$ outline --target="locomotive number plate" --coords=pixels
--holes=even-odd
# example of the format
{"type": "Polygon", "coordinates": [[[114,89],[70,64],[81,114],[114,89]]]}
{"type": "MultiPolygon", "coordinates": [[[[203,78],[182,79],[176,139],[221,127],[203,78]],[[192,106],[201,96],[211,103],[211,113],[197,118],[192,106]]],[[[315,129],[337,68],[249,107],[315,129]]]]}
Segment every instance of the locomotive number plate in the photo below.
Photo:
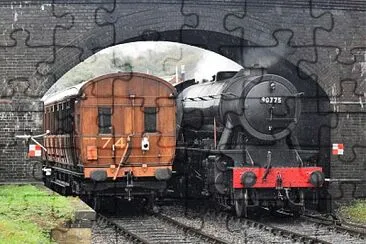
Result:
{"type": "Polygon", "coordinates": [[[261,103],[270,104],[281,104],[282,102],[282,97],[261,97],[260,100],[261,103]]]}

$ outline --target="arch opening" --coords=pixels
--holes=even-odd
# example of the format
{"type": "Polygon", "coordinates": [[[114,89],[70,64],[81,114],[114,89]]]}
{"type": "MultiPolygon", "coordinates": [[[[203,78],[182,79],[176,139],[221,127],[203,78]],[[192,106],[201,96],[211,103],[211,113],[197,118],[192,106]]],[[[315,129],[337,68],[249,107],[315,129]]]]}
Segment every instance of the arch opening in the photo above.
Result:
{"type": "MultiPolygon", "coordinates": [[[[296,133],[304,136],[309,133],[314,133],[313,138],[319,138],[311,142],[299,140],[299,144],[309,147],[317,146],[322,152],[322,156],[318,161],[323,162],[329,168],[330,157],[329,153],[330,141],[330,118],[328,115],[331,111],[329,104],[329,98],[321,85],[305,72],[301,70],[287,58],[291,50],[287,50],[284,46],[274,47],[264,47],[232,35],[225,34],[217,32],[200,30],[171,30],[173,31],[155,32],[147,32],[139,36],[121,41],[119,45],[127,45],[138,42],[164,42],[186,44],[193,48],[200,48],[203,50],[208,50],[223,56],[237,63],[238,65],[248,69],[255,69],[261,72],[269,73],[279,75],[291,81],[299,91],[306,91],[304,95],[302,120],[297,127],[296,133]],[[316,130],[308,125],[314,123],[319,125],[316,130]]],[[[127,71],[133,69],[130,61],[115,57],[113,62],[115,70],[127,71]]],[[[182,54],[177,51],[168,61],[179,63],[182,58],[182,54]]],[[[94,50],[102,50],[97,53],[102,53],[116,45],[105,49],[101,48],[97,48],[94,50]]],[[[84,61],[84,63],[93,62],[93,55],[84,61]]],[[[171,75],[172,71],[170,67],[167,73],[171,75]]],[[[326,175],[329,176],[329,170],[327,170],[326,175]]],[[[164,70],[164,63],[161,68],[164,70]]],[[[136,60],[140,59],[137,55],[136,60]]],[[[138,71],[143,72],[143,70],[138,71]]]]}

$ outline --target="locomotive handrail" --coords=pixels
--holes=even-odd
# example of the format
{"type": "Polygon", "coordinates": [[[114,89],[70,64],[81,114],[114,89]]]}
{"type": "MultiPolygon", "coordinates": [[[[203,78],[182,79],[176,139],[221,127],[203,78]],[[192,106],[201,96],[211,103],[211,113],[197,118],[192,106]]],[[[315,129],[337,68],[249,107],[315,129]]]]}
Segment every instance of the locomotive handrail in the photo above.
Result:
{"type": "Polygon", "coordinates": [[[264,166],[265,170],[265,171],[263,175],[262,180],[266,180],[267,177],[272,166],[271,163],[271,153],[272,155],[271,151],[268,151],[267,154],[267,163],[265,167],[264,166]]]}
{"type": "Polygon", "coordinates": [[[297,150],[298,149],[294,149],[295,151],[297,160],[299,160],[301,164],[301,166],[302,168],[304,164],[303,161],[300,156],[297,150]]]}
{"type": "MultiPolygon", "coordinates": [[[[217,99],[221,97],[230,97],[241,98],[241,96],[239,96],[231,92],[226,92],[228,93],[222,93],[219,95],[209,95],[203,96],[189,97],[185,97],[181,100],[184,101],[188,100],[193,101],[195,101],[195,99],[199,99],[197,101],[207,100],[205,98],[217,99]]],[[[304,95],[304,92],[301,92],[293,94],[287,95],[285,96],[290,98],[294,97],[295,98],[300,97],[304,95]]],[[[257,99],[261,97],[259,97],[246,97],[246,99],[257,99]]],[[[359,102],[358,103],[359,105],[359,102]]]]}
{"type": "Polygon", "coordinates": [[[294,121],[297,119],[295,118],[267,118],[265,119],[271,121],[275,120],[280,121],[284,121],[289,120],[290,121],[294,121]]]}
{"type": "Polygon", "coordinates": [[[254,167],[254,162],[248,150],[246,148],[245,150],[249,157],[251,163],[254,167]]]}
{"type": "MultiPolygon", "coordinates": [[[[181,146],[177,146],[176,149],[179,150],[188,150],[186,149],[193,151],[197,151],[209,153],[223,153],[227,152],[242,153],[242,149],[221,149],[223,150],[218,149],[214,150],[212,149],[198,148],[181,146]]],[[[307,153],[312,154],[317,153],[320,151],[318,150],[310,150],[298,149],[296,150],[300,153],[307,153]]],[[[276,149],[271,149],[274,150],[276,149]]]]}

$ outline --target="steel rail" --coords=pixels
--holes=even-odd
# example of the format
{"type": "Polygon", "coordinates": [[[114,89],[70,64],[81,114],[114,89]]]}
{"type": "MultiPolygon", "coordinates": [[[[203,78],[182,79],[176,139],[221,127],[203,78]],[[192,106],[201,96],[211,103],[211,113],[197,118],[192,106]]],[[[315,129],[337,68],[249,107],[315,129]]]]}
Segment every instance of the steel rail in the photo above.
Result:
{"type": "MultiPolygon", "coordinates": [[[[353,237],[364,239],[366,238],[366,228],[363,226],[356,225],[354,226],[355,228],[348,227],[346,223],[339,220],[332,219],[328,219],[324,217],[311,215],[312,214],[305,214],[307,213],[300,215],[299,218],[328,228],[333,228],[336,232],[341,233],[346,233],[353,237]]],[[[289,212],[279,211],[275,212],[284,216],[293,216],[293,214],[289,212]]],[[[349,225],[352,226],[352,224],[349,225]]]]}
{"type": "MultiPolygon", "coordinates": [[[[254,228],[268,232],[274,235],[280,236],[290,240],[295,241],[310,243],[331,244],[332,244],[332,242],[328,242],[320,239],[296,232],[285,229],[261,222],[248,218],[244,218],[242,217],[240,218],[232,215],[232,214],[225,212],[220,211],[218,212],[214,210],[213,211],[209,211],[208,214],[215,215],[220,215],[221,217],[222,218],[231,219],[254,228]]],[[[170,222],[171,221],[169,216],[165,215],[162,216],[168,217],[170,222]]],[[[183,224],[179,222],[175,220],[173,220],[181,224],[183,224]]]]}
{"type": "MultiPolygon", "coordinates": [[[[149,214],[148,217],[155,217],[174,227],[183,231],[188,235],[201,240],[206,243],[217,244],[229,244],[228,242],[207,234],[199,230],[179,222],[167,216],[160,214],[149,214]]],[[[113,226],[117,230],[125,237],[135,243],[149,244],[154,242],[149,240],[142,237],[137,233],[135,233],[129,230],[122,225],[98,213],[97,221],[113,226]]],[[[144,229],[145,236],[147,230],[142,224],[140,228],[144,229]]],[[[155,232],[155,229],[151,229],[152,236],[155,232]]]]}
{"type": "Polygon", "coordinates": [[[353,228],[346,226],[345,227],[346,223],[344,223],[332,220],[327,219],[322,217],[304,214],[300,217],[308,221],[316,223],[324,226],[331,227],[335,229],[340,232],[346,232],[352,236],[365,239],[366,237],[366,228],[362,227],[357,227],[353,228]]]}
{"type": "Polygon", "coordinates": [[[229,242],[227,242],[221,239],[205,233],[200,230],[182,223],[176,220],[175,220],[164,214],[159,213],[154,215],[155,216],[164,221],[177,227],[182,229],[187,233],[199,238],[209,243],[216,244],[229,244],[229,242]]]}
{"type": "Polygon", "coordinates": [[[112,226],[119,231],[122,235],[130,240],[135,243],[149,244],[151,242],[149,242],[143,238],[133,233],[122,226],[118,224],[104,216],[100,214],[98,214],[97,218],[97,222],[100,221],[103,223],[107,223],[107,224],[112,226]]]}
{"type": "Polygon", "coordinates": [[[303,234],[285,229],[268,224],[265,224],[261,222],[247,218],[239,218],[235,217],[233,218],[237,218],[240,222],[253,227],[269,232],[276,235],[279,235],[285,238],[289,238],[293,240],[294,241],[306,242],[311,243],[332,244],[333,243],[329,242],[303,234]]]}

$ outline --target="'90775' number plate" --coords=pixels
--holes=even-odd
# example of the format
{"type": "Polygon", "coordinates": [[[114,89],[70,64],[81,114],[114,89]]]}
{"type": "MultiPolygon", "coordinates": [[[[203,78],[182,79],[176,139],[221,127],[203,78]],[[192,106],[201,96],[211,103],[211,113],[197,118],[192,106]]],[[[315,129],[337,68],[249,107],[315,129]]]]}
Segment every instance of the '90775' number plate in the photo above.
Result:
{"type": "Polygon", "coordinates": [[[282,102],[282,97],[261,97],[260,100],[261,103],[270,104],[281,104],[282,102]]]}

